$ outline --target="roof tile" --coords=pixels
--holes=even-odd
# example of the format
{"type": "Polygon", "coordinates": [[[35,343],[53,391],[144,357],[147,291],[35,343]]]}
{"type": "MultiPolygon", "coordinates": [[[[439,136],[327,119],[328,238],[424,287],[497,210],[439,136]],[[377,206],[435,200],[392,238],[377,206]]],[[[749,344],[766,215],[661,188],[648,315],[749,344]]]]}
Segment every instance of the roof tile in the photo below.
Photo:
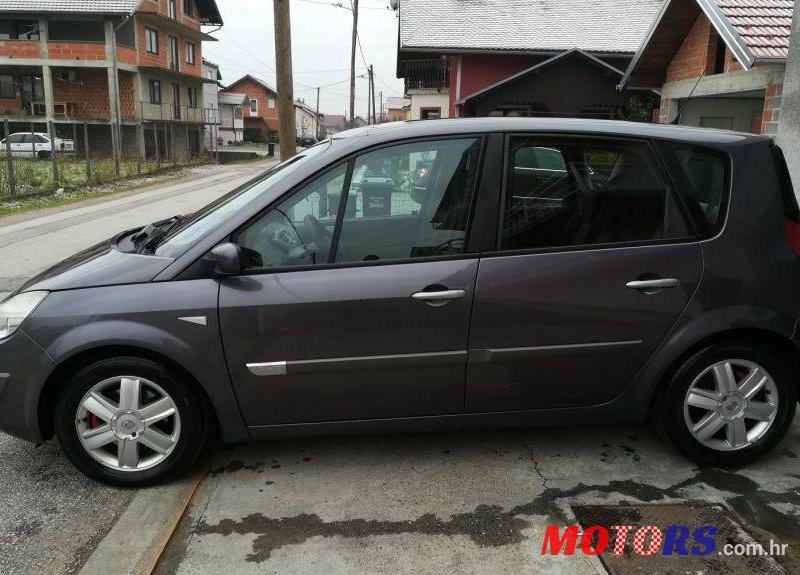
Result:
{"type": "Polygon", "coordinates": [[[71,13],[128,14],[135,10],[142,0],[0,0],[0,12],[16,12],[50,13],[54,12],[71,13]]]}
{"type": "Polygon", "coordinates": [[[755,58],[787,58],[794,5],[794,0],[716,0],[718,6],[728,19],[733,27],[750,49],[755,58]]]}
{"type": "Polygon", "coordinates": [[[561,51],[577,48],[590,52],[636,52],[662,5],[662,0],[400,0],[400,48],[435,49],[534,51],[561,51]]]}

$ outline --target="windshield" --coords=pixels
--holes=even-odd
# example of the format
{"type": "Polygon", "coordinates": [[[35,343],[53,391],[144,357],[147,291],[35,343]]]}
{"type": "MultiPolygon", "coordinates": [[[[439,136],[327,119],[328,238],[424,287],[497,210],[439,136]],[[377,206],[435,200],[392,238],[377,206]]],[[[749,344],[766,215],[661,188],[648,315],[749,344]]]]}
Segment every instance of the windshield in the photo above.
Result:
{"type": "Polygon", "coordinates": [[[304,159],[321,155],[330,148],[331,140],[326,140],[276,166],[267,172],[264,177],[248,187],[227,194],[203,208],[186,221],[161,243],[154,252],[156,256],[175,258],[183,254],[193,245],[215,229],[231,215],[272,187],[303,168],[306,163],[304,159]]]}

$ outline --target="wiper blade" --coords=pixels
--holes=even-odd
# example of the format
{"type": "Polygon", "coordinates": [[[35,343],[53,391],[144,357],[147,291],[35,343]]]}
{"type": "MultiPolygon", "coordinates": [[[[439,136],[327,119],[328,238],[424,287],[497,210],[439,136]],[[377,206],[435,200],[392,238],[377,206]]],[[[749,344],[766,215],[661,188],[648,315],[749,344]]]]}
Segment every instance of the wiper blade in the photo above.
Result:
{"type": "Polygon", "coordinates": [[[136,249],[137,253],[142,254],[152,249],[161,240],[180,224],[184,220],[184,216],[179,215],[150,224],[132,237],[132,240],[136,249]]]}

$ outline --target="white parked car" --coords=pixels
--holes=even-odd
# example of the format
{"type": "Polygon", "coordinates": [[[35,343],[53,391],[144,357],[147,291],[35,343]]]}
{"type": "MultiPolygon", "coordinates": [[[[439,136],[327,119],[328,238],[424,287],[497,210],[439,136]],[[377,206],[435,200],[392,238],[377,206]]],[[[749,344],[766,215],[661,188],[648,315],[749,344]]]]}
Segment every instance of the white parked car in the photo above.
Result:
{"type": "MultiPolygon", "coordinates": [[[[32,158],[49,158],[53,152],[54,148],[49,136],[47,133],[30,132],[20,132],[9,135],[8,138],[0,141],[0,154],[5,155],[7,150],[6,139],[10,145],[10,151],[12,156],[32,158]]],[[[63,139],[55,137],[55,153],[73,154],[75,150],[73,139],[63,139]]]]}

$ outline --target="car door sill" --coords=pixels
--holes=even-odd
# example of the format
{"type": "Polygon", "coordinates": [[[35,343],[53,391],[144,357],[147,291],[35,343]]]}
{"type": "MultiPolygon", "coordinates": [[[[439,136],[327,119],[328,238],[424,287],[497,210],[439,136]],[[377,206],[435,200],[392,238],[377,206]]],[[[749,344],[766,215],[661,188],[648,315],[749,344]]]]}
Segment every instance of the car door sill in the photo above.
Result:
{"type": "Polygon", "coordinates": [[[252,426],[247,428],[253,440],[267,439],[283,437],[303,437],[408,432],[460,430],[467,429],[512,428],[533,427],[563,425],[567,422],[579,421],[583,424],[599,423],[613,420],[618,407],[614,401],[601,405],[533,410],[478,413],[468,413],[371,419],[301,423],[289,423],[252,426]]]}

